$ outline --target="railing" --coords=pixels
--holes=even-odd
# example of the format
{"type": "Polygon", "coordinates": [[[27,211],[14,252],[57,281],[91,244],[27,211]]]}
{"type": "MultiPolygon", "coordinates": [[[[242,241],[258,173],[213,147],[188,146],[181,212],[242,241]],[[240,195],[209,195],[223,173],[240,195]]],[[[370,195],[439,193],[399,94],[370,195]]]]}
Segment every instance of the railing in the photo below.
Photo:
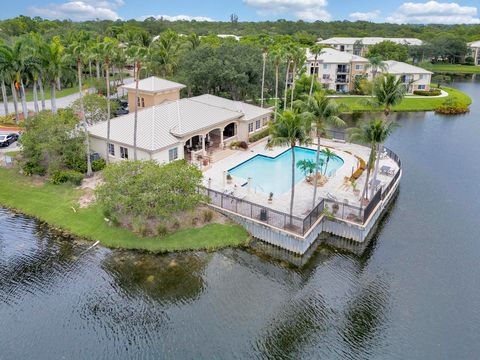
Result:
{"type": "MultiPolygon", "coordinates": [[[[286,230],[302,236],[306,234],[320,217],[324,214],[324,209],[335,218],[352,222],[362,225],[366,223],[379,203],[386,198],[399,178],[401,170],[401,160],[395,153],[388,148],[384,147],[388,157],[395,161],[399,167],[399,169],[390,181],[387,186],[378,188],[378,190],[365,207],[358,206],[331,199],[322,199],[306,217],[292,216],[286,213],[242,199],[236,197],[222,192],[207,188],[203,188],[202,192],[210,198],[211,204],[218,207],[277,228],[286,230]]],[[[345,132],[340,130],[326,130],[327,136],[333,137],[337,139],[345,140],[346,136],[345,132]]]]}
{"type": "Polygon", "coordinates": [[[240,215],[266,224],[278,228],[283,229],[303,236],[315,223],[323,213],[324,204],[323,199],[304,219],[297,216],[290,216],[289,214],[276,210],[227,194],[211,189],[205,188],[204,192],[210,199],[212,205],[216,206],[240,215]]]}

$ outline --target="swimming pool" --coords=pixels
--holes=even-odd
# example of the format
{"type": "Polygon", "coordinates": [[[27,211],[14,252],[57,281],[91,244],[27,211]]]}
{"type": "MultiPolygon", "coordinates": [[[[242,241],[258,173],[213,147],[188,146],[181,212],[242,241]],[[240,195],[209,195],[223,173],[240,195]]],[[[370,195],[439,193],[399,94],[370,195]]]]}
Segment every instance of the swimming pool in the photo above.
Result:
{"type": "MultiPolygon", "coordinates": [[[[233,176],[245,179],[252,178],[252,189],[267,194],[271,192],[278,195],[289,191],[291,187],[291,172],[292,150],[289,149],[275,157],[271,157],[263,155],[257,155],[227,171],[233,176]]],[[[315,161],[317,151],[301,147],[295,147],[295,162],[305,159],[315,161]]],[[[326,175],[331,176],[345,163],[339,156],[330,158],[326,172],[326,175]]],[[[295,181],[298,183],[304,180],[304,174],[295,166],[295,181]]],[[[326,161],[326,156],[320,152],[320,158],[326,161]]]]}

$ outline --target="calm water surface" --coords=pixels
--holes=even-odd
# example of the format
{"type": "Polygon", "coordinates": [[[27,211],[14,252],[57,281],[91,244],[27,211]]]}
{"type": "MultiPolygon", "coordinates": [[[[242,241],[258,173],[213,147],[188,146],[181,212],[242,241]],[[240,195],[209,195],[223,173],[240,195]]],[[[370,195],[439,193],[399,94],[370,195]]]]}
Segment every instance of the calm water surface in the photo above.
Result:
{"type": "Polygon", "coordinates": [[[361,257],[321,247],[309,263],[301,269],[292,269],[277,262],[261,258],[242,250],[229,249],[215,253],[190,253],[166,256],[155,256],[97,248],[86,252],[89,245],[60,238],[33,220],[0,209],[0,359],[95,359],[158,358],[213,359],[478,359],[480,350],[480,82],[466,78],[454,85],[469,93],[474,100],[470,115],[445,117],[427,113],[402,114],[398,118],[401,125],[387,145],[401,156],[404,170],[400,193],[392,209],[371,245],[361,257]]]}

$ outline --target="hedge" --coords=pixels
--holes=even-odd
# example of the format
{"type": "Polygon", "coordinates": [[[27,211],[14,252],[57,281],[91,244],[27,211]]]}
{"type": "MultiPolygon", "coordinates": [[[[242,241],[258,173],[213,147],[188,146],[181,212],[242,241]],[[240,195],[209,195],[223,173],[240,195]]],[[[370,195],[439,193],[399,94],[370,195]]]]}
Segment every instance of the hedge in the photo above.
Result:
{"type": "Polygon", "coordinates": [[[439,89],[432,89],[428,91],[424,90],[416,90],[412,93],[415,95],[422,96],[437,96],[441,95],[441,90],[439,89]]]}

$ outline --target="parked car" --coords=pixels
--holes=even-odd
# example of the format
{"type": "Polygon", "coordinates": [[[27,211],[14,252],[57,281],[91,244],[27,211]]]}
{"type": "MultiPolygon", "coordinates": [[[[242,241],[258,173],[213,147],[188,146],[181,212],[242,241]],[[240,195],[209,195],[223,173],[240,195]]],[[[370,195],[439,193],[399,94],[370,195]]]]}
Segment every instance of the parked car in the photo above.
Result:
{"type": "Polygon", "coordinates": [[[3,147],[7,147],[14,142],[18,140],[19,136],[19,135],[15,133],[10,133],[12,134],[4,134],[0,135],[0,146],[3,147]]]}
{"type": "Polygon", "coordinates": [[[128,110],[121,108],[117,110],[116,110],[114,114],[116,115],[114,116],[119,116],[128,114],[129,112],[128,110]]]}

